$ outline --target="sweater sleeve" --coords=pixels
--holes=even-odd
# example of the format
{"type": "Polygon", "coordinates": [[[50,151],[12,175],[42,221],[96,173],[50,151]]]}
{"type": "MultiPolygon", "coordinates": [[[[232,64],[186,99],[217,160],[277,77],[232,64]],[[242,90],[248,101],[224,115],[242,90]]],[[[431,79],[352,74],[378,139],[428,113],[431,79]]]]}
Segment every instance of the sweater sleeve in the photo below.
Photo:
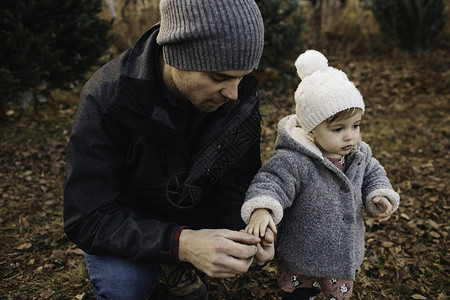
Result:
{"type": "MultiPolygon", "coordinates": [[[[386,197],[393,206],[393,213],[399,208],[400,197],[398,193],[394,191],[386,174],[385,170],[377,160],[369,155],[367,160],[368,162],[365,169],[365,174],[363,182],[363,194],[364,204],[368,212],[373,216],[378,216],[382,211],[372,201],[373,197],[379,196],[386,197]]],[[[371,154],[370,149],[369,150],[369,154],[371,154]]]]}
{"type": "Polygon", "coordinates": [[[86,253],[119,255],[136,260],[145,260],[163,263],[171,263],[176,261],[173,242],[178,229],[176,224],[166,223],[154,218],[145,216],[119,203],[118,198],[120,194],[119,181],[119,172],[125,158],[124,151],[114,143],[110,136],[102,125],[102,106],[92,95],[82,93],[70,138],[67,158],[66,181],[64,193],[64,228],[68,237],[86,253]]]}
{"type": "Polygon", "coordinates": [[[246,200],[241,209],[241,217],[247,225],[253,211],[259,208],[265,208],[270,210],[275,223],[278,224],[282,219],[284,209],[291,206],[293,202],[300,183],[298,168],[298,164],[293,164],[289,152],[282,150],[277,150],[274,155],[258,172],[254,178],[246,194],[246,200]]]}

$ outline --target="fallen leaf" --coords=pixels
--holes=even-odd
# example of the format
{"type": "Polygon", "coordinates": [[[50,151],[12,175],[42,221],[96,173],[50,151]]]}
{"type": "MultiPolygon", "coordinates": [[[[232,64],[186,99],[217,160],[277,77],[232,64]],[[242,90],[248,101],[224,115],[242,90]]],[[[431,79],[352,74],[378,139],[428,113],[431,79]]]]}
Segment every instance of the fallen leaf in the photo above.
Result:
{"type": "Polygon", "coordinates": [[[84,255],[84,251],[78,248],[74,249],[70,249],[66,251],[66,254],[84,255]]]}
{"type": "Polygon", "coordinates": [[[428,251],[427,245],[426,247],[424,244],[420,243],[415,245],[414,244],[413,249],[414,251],[419,253],[423,252],[428,251]]]}
{"type": "Polygon", "coordinates": [[[410,297],[416,300],[427,300],[427,298],[419,294],[415,294],[410,297]]]}
{"type": "Polygon", "coordinates": [[[48,290],[40,294],[41,297],[45,299],[49,298],[56,292],[52,290],[48,290]]]}
{"type": "Polygon", "coordinates": [[[15,249],[20,250],[24,250],[28,249],[32,247],[32,244],[30,243],[24,243],[22,244],[15,249]]]}
{"type": "Polygon", "coordinates": [[[25,230],[29,228],[29,223],[23,215],[19,216],[19,226],[21,230],[25,230]]]}
{"type": "Polygon", "coordinates": [[[52,253],[52,254],[51,258],[56,262],[60,263],[61,262],[65,259],[65,255],[64,251],[60,250],[54,250],[52,253]]]}
{"type": "Polygon", "coordinates": [[[439,229],[439,225],[434,221],[430,219],[429,221],[428,219],[428,223],[431,228],[437,230],[439,229]]]}
{"type": "Polygon", "coordinates": [[[433,231],[432,231],[428,234],[434,238],[436,238],[436,239],[441,237],[437,232],[433,231]]]}
{"type": "Polygon", "coordinates": [[[55,175],[58,175],[59,174],[61,169],[61,165],[58,163],[54,163],[51,168],[51,172],[55,175]]]}
{"type": "Polygon", "coordinates": [[[432,202],[437,202],[439,200],[439,196],[432,196],[434,197],[430,197],[428,200],[432,202]]]}
{"type": "Polygon", "coordinates": [[[81,300],[85,297],[85,293],[81,293],[83,294],[76,295],[75,298],[77,300],[81,300]]]}
{"type": "Polygon", "coordinates": [[[382,244],[383,247],[388,248],[393,246],[394,244],[393,242],[387,241],[383,241],[382,244]]]}
{"type": "Polygon", "coordinates": [[[437,300],[448,300],[448,296],[443,292],[439,294],[437,300]]]}
{"type": "Polygon", "coordinates": [[[43,266],[40,266],[34,270],[33,273],[33,274],[37,275],[41,273],[43,269],[43,266]]]}
{"type": "Polygon", "coordinates": [[[410,220],[409,216],[404,213],[401,213],[400,215],[403,219],[408,220],[410,220]]]}

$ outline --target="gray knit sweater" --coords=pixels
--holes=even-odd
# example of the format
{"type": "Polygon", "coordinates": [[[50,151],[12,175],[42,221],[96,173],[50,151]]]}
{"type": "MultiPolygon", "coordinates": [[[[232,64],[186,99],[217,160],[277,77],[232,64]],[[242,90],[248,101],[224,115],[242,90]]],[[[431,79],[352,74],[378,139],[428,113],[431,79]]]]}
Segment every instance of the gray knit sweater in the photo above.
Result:
{"type": "Polygon", "coordinates": [[[362,264],[364,253],[364,236],[365,230],[362,211],[363,206],[372,216],[376,216],[381,212],[371,200],[376,196],[386,196],[396,211],[399,205],[399,196],[392,188],[384,169],[372,155],[370,147],[362,141],[347,157],[348,168],[345,174],[323,156],[319,149],[312,141],[304,130],[296,126],[297,120],[295,115],[284,117],[278,124],[278,134],[273,157],[259,170],[247,192],[246,200],[241,210],[242,219],[248,224],[252,212],[258,208],[266,208],[270,210],[275,221],[279,226],[276,254],[278,259],[283,260],[292,271],[302,275],[318,277],[328,277],[355,280],[355,272],[362,264]]]}

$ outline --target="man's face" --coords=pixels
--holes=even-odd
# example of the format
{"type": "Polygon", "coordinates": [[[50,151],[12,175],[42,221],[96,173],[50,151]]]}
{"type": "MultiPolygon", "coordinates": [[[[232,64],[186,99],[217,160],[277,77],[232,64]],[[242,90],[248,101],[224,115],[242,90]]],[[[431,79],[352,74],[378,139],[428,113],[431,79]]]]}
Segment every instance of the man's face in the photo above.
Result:
{"type": "Polygon", "coordinates": [[[174,99],[180,103],[190,102],[195,108],[202,112],[207,113],[215,111],[221,106],[227,102],[238,98],[238,86],[243,77],[251,72],[251,69],[241,70],[233,70],[217,72],[208,72],[188,71],[170,67],[167,74],[164,78],[171,95],[174,99]]]}

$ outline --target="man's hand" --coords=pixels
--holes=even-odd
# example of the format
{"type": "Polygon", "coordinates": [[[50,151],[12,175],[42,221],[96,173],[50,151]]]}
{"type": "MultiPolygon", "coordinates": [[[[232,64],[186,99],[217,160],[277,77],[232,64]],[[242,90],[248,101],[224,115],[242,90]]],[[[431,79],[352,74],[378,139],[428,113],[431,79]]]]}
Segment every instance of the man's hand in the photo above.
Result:
{"type": "Polygon", "coordinates": [[[383,212],[378,215],[378,221],[381,223],[385,222],[390,219],[391,216],[393,212],[392,211],[392,205],[387,198],[378,196],[373,198],[372,202],[377,205],[377,207],[383,212]]]}
{"type": "Polygon", "coordinates": [[[224,229],[212,229],[194,230],[184,229],[181,233],[179,241],[179,260],[193,264],[199,270],[214,278],[225,278],[234,277],[235,275],[245,273],[252,264],[254,256],[258,253],[259,249],[260,238],[251,235],[242,231],[240,232],[224,229]]]}
{"type": "Polygon", "coordinates": [[[258,249],[256,254],[253,260],[253,265],[256,266],[260,266],[274,258],[275,251],[274,246],[275,236],[271,229],[267,227],[264,237],[258,245],[258,249]]]}

